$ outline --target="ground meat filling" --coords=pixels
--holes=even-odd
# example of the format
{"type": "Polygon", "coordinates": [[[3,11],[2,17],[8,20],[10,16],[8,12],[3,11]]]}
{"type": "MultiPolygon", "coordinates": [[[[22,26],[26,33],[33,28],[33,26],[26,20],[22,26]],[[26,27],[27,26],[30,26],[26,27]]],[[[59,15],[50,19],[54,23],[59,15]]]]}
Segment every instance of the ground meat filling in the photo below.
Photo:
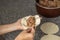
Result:
{"type": "Polygon", "coordinates": [[[35,17],[29,17],[27,21],[27,26],[30,27],[34,27],[35,25],[35,17]]]}

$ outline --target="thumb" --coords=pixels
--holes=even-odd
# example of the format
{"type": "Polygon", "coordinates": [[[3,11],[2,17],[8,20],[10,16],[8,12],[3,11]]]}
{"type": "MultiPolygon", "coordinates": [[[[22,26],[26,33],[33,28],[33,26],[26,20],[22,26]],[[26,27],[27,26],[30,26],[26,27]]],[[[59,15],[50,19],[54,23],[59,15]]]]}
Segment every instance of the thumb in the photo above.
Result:
{"type": "Polygon", "coordinates": [[[31,30],[33,29],[29,28],[23,31],[23,32],[27,33],[31,33],[31,30]]]}
{"type": "Polygon", "coordinates": [[[23,31],[23,32],[33,34],[35,33],[35,29],[33,28],[28,28],[28,29],[23,31]]]}
{"type": "Polygon", "coordinates": [[[33,28],[29,28],[25,31],[28,33],[33,34],[35,33],[35,29],[33,28]]]}
{"type": "Polygon", "coordinates": [[[35,30],[36,29],[32,28],[31,33],[34,34],[35,34],[35,30]]]}

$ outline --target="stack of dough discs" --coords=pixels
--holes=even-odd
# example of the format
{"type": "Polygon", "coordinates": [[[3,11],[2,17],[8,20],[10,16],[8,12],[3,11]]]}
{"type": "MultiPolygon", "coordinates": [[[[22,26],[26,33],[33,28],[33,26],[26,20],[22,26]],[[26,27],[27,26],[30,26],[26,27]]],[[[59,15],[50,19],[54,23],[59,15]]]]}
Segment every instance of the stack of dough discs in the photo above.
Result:
{"type": "Polygon", "coordinates": [[[46,22],[48,23],[45,23],[41,25],[41,29],[44,33],[49,34],[54,34],[58,32],[59,30],[59,29],[58,25],[55,24],[51,22],[46,22]]]}
{"type": "Polygon", "coordinates": [[[42,37],[41,40],[60,40],[60,37],[55,35],[46,35],[42,37]]]}

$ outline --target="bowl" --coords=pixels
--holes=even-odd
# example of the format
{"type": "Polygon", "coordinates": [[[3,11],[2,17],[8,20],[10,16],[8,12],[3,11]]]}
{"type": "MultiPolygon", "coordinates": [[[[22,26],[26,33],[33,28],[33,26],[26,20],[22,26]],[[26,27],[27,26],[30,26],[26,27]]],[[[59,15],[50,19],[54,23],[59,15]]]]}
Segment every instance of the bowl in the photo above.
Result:
{"type": "Polygon", "coordinates": [[[42,6],[39,4],[39,0],[36,0],[36,9],[39,15],[41,15],[45,17],[50,18],[56,17],[60,15],[60,7],[50,8],[42,6]]]}

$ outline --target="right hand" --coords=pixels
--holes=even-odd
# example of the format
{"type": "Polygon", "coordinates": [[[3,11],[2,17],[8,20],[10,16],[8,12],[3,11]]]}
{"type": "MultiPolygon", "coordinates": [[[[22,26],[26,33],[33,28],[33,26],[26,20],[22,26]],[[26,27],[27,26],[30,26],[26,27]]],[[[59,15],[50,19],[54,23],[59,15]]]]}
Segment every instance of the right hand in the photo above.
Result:
{"type": "Polygon", "coordinates": [[[15,40],[33,40],[35,32],[36,31],[32,28],[33,29],[28,29],[24,31],[23,31],[17,36],[15,40]]]}

